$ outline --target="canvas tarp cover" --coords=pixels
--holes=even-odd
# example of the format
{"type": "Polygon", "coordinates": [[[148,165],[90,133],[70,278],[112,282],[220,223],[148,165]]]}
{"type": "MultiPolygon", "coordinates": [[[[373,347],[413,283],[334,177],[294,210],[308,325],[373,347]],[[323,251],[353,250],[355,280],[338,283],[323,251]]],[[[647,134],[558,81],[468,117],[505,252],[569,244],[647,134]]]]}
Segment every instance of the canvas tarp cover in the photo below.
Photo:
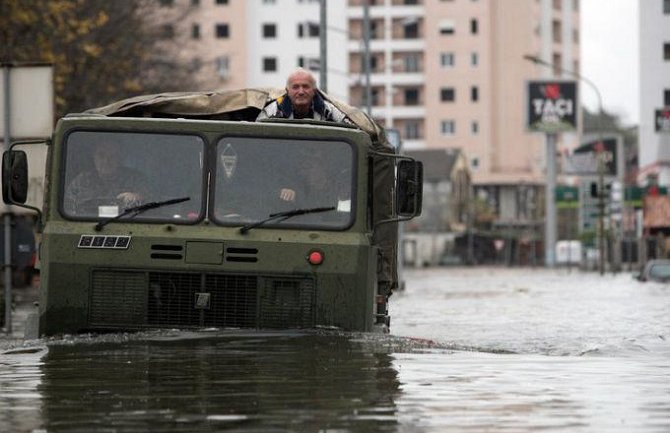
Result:
{"type": "MultiPolygon", "coordinates": [[[[267,88],[245,88],[247,89],[203,92],[173,92],[139,96],[121,100],[105,106],[87,110],[86,113],[115,117],[177,117],[219,120],[242,120],[253,121],[259,112],[270,102],[285,93],[285,89],[267,88]]],[[[322,96],[346,114],[356,126],[370,135],[375,147],[382,151],[386,150],[391,151],[382,128],[361,110],[334,99],[321,92],[322,96]]]]}

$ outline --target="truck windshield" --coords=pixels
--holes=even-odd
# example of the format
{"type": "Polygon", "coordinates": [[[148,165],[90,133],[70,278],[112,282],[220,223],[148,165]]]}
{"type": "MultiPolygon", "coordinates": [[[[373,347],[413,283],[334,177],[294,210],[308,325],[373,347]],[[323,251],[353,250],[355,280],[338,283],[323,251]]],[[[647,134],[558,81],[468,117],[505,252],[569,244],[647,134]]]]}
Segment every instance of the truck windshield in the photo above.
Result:
{"type": "Polygon", "coordinates": [[[327,212],[309,212],[285,218],[274,218],[261,225],[265,227],[278,225],[332,229],[344,229],[352,223],[353,207],[354,152],[351,145],[342,141],[293,140],[253,137],[225,137],[217,142],[216,155],[215,179],[211,202],[214,219],[217,223],[227,225],[245,225],[264,220],[273,214],[299,209],[334,208],[327,212]]]}
{"type": "Polygon", "coordinates": [[[65,168],[63,181],[62,208],[65,215],[74,219],[95,219],[115,217],[128,208],[146,203],[157,202],[185,197],[189,200],[170,205],[153,208],[136,216],[135,220],[168,221],[178,223],[195,222],[201,218],[204,207],[202,201],[205,144],[200,137],[187,135],[111,132],[76,131],[68,135],[65,147],[65,168]]]}

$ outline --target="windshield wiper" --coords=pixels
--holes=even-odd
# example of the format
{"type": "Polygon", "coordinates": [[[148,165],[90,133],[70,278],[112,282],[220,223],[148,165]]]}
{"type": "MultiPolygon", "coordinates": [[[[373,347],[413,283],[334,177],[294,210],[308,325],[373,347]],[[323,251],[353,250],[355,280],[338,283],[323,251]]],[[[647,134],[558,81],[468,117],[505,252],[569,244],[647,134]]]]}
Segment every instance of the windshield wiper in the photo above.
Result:
{"type": "Polygon", "coordinates": [[[295,216],[313,213],[317,213],[331,211],[338,208],[334,206],[329,207],[322,207],[301,209],[297,209],[276,213],[271,214],[266,218],[260,221],[248,224],[240,228],[240,233],[244,234],[253,228],[255,228],[265,224],[266,223],[278,219],[284,220],[295,216]]]}
{"type": "Polygon", "coordinates": [[[121,213],[111,218],[98,222],[95,227],[95,231],[101,231],[102,228],[109,223],[120,219],[125,216],[132,214],[132,218],[149,210],[190,200],[190,197],[181,197],[183,198],[178,198],[155,202],[151,202],[127,208],[121,213]]]}

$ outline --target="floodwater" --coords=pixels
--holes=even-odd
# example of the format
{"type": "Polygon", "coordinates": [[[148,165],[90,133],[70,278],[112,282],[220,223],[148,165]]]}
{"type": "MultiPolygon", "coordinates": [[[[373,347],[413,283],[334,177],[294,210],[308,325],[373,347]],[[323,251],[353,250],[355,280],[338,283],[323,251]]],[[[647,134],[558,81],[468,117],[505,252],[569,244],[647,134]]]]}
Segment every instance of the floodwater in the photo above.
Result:
{"type": "Polygon", "coordinates": [[[563,270],[483,268],[449,268],[405,271],[407,289],[391,297],[392,336],[324,332],[165,331],[29,341],[0,349],[0,432],[214,432],[539,432],[669,432],[670,424],[670,285],[636,282],[628,274],[604,275],[563,270]]]}

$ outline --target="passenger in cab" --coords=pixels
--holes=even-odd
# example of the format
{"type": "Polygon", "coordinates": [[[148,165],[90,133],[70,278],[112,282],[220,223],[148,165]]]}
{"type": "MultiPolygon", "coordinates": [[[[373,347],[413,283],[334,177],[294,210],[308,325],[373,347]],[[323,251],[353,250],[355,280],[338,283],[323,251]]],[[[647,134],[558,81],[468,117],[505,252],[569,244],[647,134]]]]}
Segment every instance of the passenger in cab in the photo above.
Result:
{"type": "Polygon", "coordinates": [[[314,76],[307,70],[300,68],[289,74],[286,84],[286,94],[270,102],[260,113],[256,120],[271,118],[300,119],[311,119],[335,122],[339,122],[352,123],[342,111],[337,108],[323,97],[316,87],[316,82],[314,76]]]}
{"type": "Polygon", "coordinates": [[[237,153],[232,144],[227,144],[219,154],[219,164],[217,168],[216,179],[215,209],[216,217],[225,221],[244,220],[264,218],[270,213],[278,211],[284,211],[295,207],[296,195],[295,187],[284,185],[281,178],[283,174],[279,171],[271,168],[258,170],[258,163],[254,163],[255,158],[261,156],[255,154],[253,149],[246,149],[242,145],[237,153]]]}

